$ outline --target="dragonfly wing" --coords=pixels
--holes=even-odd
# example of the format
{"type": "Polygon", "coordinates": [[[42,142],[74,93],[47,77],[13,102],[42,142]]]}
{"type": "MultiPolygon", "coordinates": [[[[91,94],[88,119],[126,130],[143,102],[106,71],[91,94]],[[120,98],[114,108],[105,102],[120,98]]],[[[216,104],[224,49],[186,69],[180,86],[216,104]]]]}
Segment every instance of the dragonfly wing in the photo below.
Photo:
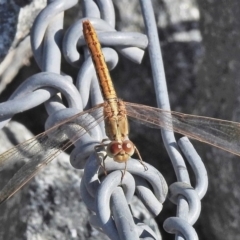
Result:
{"type": "Polygon", "coordinates": [[[44,132],[12,148],[6,152],[0,155],[0,171],[4,170],[9,164],[13,164],[15,162],[24,162],[24,163],[3,188],[0,193],[0,203],[1,203],[10,197],[31,179],[39,171],[59,154],[65,150],[78,140],[78,139],[103,120],[103,116],[102,105],[98,105],[98,106],[87,111],[77,114],[44,132]]]}
{"type": "Polygon", "coordinates": [[[218,119],[211,118],[168,111],[164,110],[143,105],[130,103],[126,103],[127,115],[131,118],[135,119],[140,122],[150,127],[156,128],[160,128],[179,133],[202,142],[204,142],[232,153],[240,156],[240,124],[236,122],[227,121],[218,119]]]}

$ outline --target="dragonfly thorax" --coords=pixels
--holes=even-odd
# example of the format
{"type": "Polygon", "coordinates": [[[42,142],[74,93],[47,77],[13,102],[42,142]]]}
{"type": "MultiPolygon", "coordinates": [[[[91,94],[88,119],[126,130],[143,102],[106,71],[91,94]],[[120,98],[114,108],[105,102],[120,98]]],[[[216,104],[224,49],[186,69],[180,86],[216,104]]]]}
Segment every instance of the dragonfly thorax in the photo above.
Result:
{"type": "Polygon", "coordinates": [[[104,106],[104,112],[105,126],[106,134],[111,141],[116,141],[121,142],[125,140],[128,136],[129,129],[128,124],[125,107],[122,100],[116,99],[110,99],[107,101],[105,101],[104,106]]]}

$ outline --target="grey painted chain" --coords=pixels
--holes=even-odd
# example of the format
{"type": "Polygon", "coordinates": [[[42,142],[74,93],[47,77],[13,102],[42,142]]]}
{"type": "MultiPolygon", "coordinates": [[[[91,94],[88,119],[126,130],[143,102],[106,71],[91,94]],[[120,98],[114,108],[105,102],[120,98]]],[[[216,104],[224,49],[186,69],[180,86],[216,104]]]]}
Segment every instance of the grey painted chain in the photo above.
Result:
{"type": "MultiPolygon", "coordinates": [[[[169,110],[170,108],[158,35],[151,1],[140,0],[141,6],[146,28],[147,36],[140,33],[128,33],[115,31],[115,14],[112,0],[99,0],[97,5],[93,0],[82,1],[85,17],[72,24],[62,37],[61,31],[63,27],[64,11],[77,5],[78,0],[52,0],[40,13],[33,24],[31,35],[31,43],[34,56],[42,72],[34,75],[29,78],[15,91],[7,102],[0,104],[1,120],[1,127],[5,126],[14,114],[27,110],[44,103],[49,115],[46,125],[46,130],[59,123],[90,107],[89,101],[93,106],[103,101],[98,84],[91,59],[86,49],[82,31],[82,22],[88,18],[99,33],[100,42],[108,47],[103,48],[104,55],[110,69],[117,65],[119,53],[136,63],[140,63],[144,53],[144,49],[148,47],[151,63],[158,107],[169,110]],[[75,81],[69,76],[61,72],[61,52],[69,64],[79,69],[79,73],[75,81]],[[64,96],[68,104],[68,108],[64,105],[60,97],[55,94],[59,92],[64,96]],[[77,51],[81,47],[85,48],[83,56],[77,51]]],[[[103,171],[99,167],[99,161],[94,150],[94,146],[100,143],[105,136],[103,123],[100,123],[74,143],[75,147],[71,154],[70,159],[73,166],[80,169],[84,168],[84,173],[80,189],[82,198],[89,209],[93,211],[90,221],[92,225],[104,232],[111,239],[160,239],[149,227],[133,217],[129,208],[134,192],[154,217],[162,211],[162,204],[165,200],[167,192],[167,185],[162,175],[153,167],[147,164],[148,171],[144,171],[142,165],[135,159],[129,160],[126,174],[121,183],[123,164],[116,163],[110,159],[106,159],[106,170],[111,173],[106,176],[102,175],[103,171]]],[[[164,143],[173,164],[178,181],[169,187],[169,199],[177,205],[177,216],[166,219],[164,223],[164,228],[167,232],[176,234],[176,239],[194,240],[199,238],[192,226],[199,217],[201,206],[200,200],[206,192],[208,183],[206,171],[200,158],[191,144],[185,136],[177,143],[172,132],[161,130],[164,143]],[[191,187],[189,176],[182,156],[179,150],[179,146],[192,168],[196,178],[196,188],[191,187]]],[[[106,152],[104,148],[98,153],[100,157],[106,152]]],[[[92,118],[89,114],[88,118],[90,122],[92,118]]]]}

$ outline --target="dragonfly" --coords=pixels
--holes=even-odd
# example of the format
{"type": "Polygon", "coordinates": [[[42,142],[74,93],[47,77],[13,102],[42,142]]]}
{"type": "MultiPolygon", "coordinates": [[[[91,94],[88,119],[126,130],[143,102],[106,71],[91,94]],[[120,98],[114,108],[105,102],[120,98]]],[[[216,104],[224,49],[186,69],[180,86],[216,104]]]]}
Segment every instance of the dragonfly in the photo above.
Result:
{"type": "Polygon", "coordinates": [[[0,203],[4,202],[12,196],[43,168],[61,153],[78,141],[85,134],[89,132],[101,122],[105,121],[106,134],[111,141],[107,148],[107,155],[117,162],[126,162],[136,150],[135,146],[128,138],[128,125],[127,118],[132,119],[153,128],[163,129],[176,132],[194,139],[214,146],[236,155],[240,156],[240,123],[212,118],[181,113],[161,109],[139,104],[126,102],[118,99],[112,83],[110,75],[102,53],[100,44],[95,31],[89,20],[83,23],[83,33],[91,55],[105,101],[102,103],[88,110],[79,113],[58,124],[44,132],[14,147],[0,155],[0,172],[5,170],[10,162],[19,161],[22,159],[26,161],[15,173],[3,187],[0,192],[0,203]]]}
{"type": "MultiPolygon", "coordinates": [[[[107,156],[111,157],[115,161],[120,163],[123,162],[125,163],[125,167],[123,175],[124,176],[127,166],[126,161],[136,152],[140,160],[140,162],[144,167],[146,171],[148,169],[143,163],[142,159],[138,150],[134,144],[128,138],[129,131],[127,115],[125,104],[122,100],[118,98],[104,58],[99,40],[96,32],[90,21],[83,21],[83,31],[84,37],[89,49],[96,72],[104,101],[104,106],[103,111],[105,126],[105,131],[107,136],[111,142],[107,144],[100,144],[107,146],[107,156]]],[[[103,160],[103,168],[104,166],[104,158],[103,160]]]]}

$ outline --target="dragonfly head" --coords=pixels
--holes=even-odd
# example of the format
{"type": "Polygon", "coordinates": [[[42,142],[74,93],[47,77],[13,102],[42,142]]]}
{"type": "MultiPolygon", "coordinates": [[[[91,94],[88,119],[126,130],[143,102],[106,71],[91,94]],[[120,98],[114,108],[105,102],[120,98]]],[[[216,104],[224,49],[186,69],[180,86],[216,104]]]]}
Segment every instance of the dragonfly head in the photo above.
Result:
{"type": "Polygon", "coordinates": [[[125,140],[121,142],[117,141],[113,141],[110,143],[109,144],[107,148],[107,152],[108,156],[113,158],[115,162],[126,162],[133,154],[135,150],[135,145],[129,140],[125,140]]]}

